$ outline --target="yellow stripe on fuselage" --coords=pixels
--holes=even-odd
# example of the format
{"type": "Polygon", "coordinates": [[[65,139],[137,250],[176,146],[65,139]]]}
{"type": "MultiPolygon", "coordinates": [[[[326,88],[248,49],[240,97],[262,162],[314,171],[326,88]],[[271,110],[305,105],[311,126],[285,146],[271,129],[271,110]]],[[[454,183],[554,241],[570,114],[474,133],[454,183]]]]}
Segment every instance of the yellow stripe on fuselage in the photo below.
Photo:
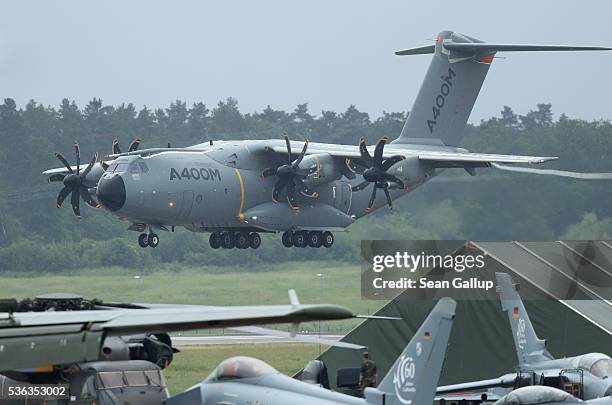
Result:
{"type": "Polygon", "coordinates": [[[238,215],[238,217],[241,221],[244,220],[244,215],[243,211],[244,209],[245,193],[245,189],[243,180],[240,171],[236,168],[235,171],[239,181],[241,193],[241,201],[239,210],[238,215]]]}

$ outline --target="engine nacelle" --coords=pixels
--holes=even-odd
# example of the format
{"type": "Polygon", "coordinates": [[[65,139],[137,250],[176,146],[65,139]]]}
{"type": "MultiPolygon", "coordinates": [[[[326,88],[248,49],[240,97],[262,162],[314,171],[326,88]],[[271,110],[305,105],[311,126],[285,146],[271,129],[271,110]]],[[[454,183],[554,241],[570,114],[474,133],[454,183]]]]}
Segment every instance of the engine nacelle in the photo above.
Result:
{"type": "Polygon", "coordinates": [[[396,176],[402,180],[409,187],[423,183],[426,179],[432,175],[433,168],[428,170],[421,164],[418,158],[413,156],[399,162],[392,166],[387,172],[388,173],[396,176]]]}
{"type": "Polygon", "coordinates": [[[305,180],[304,178],[304,183],[309,186],[318,186],[324,184],[326,184],[339,179],[342,177],[342,167],[329,153],[322,153],[305,156],[299,166],[302,169],[310,170],[311,172],[305,180]]]}

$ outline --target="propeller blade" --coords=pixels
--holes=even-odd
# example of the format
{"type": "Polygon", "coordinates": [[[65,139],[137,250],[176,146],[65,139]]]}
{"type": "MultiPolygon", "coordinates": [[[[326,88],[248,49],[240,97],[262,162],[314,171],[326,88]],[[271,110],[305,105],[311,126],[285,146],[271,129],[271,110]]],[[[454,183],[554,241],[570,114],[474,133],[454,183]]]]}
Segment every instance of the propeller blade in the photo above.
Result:
{"type": "Polygon", "coordinates": [[[287,185],[287,200],[290,206],[293,211],[299,211],[299,206],[295,204],[294,205],[295,199],[295,183],[291,180],[290,180],[287,185]]]}
{"type": "Polygon", "coordinates": [[[312,167],[307,169],[303,169],[299,167],[295,169],[294,173],[297,179],[303,179],[316,172],[317,168],[316,167],[312,167]]]}
{"type": "Polygon", "coordinates": [[[399,155],[395,155],[385,160],[382,164],[381,169],[385,172],[395,164],[400,161],[405,159],[403,156],[399,155]]]}
{"type": "Polygon", "coordinates": [[[348,168],[351,172],[356,173],[362,175],[364,171],[369,167],[359,159],[346,159],[346,164],[348,168]]]}
{"type": "Polygon", "coordinates": [[[311,192],[308,188],[308,187],[301,179],[297,178],[295,178],[296,187],[299,192],[303,195],[310,198],[314,198],[318,197],[319,193],[315,191],[311,192]]]}
{"type": "Polygon", "coordinates": [[[390,209],[394,208],[393,207],[393,205],[391,197],[387,186],[383,187],[383,188],[387,201],[388,204],[390,209]]]}
{"type": "Polygon", "coordinates": [[[76,157],[76,174],[78,175],[80,171],[80,149],[79,145],[77,141],[75,141],[74,145],[76,157]]]}
{"type": "Polygon", "coordinates": [[[272,195],[272,201],[276,203],[278,203],[279,197],[282,190],[287,186],[288,180],[285,178],[280,178],[275,184],[273,188],[272,195]]]}
{"type": "Polygon", "coordinates": [[[361,158],[368,167],[372,165],[372,158],[366,146],[365,139],[364,137],[361,137],[359,141],[359,149],[361,157],[361,158]]]}
{"type": "Polygon", "coordinates": [[[121,154],[121,150],[120,148],[118,139],[114,138],[112,144],[112,153],[115,154],[121,154]]]}
{"type": "Polygon", "coordinates": [[[66,177],[65,175],[60,173],[57,173],[50,176],[49,176],[48,180],[49,182],[53,182],[64,181],[62,180],[66,177]]]}
{"type": "Polygon", "coordinates": [[[267,168],[263,170],[261,175],[262,179],[264,179],[271,176],[276,175],[277,169],[275,168],[267,168]]]}
{"type": "Polygon", "coordinates": [[[376,197],[377,187],[375,186],[374,185],[373,189],[366,211],[370,211],[375,201],[376,197]]]}
{"type": "Polygon", "coordinates": [[[304,144],[303,148],[300,154],[292,166],[296,169],[303,159],[307,150],[308,144],[308,140],[306,140],[304,144]]]}
{"type": "Polygon", "coordinates": [[[72,191],[71,198],[71,205],[74,213],[76,217],[80,219],[80,192],[78,188],[76,188],[72,191]]]}
{"type": "Polygon", "coordinates": [[[59,208],[60,208],[63,202],[70,192],[70,189],[66,188],[68,187],[63,187],[58,194],[56,198],[56,207],[59,208]]]}
{"type": "Polygon", "coordinates": [[[98,158],[98,154],[96,153],[86,168],[81,175],[81,178],[84,179],[89,173],[93,167],[98,158]]]}
{"type": "Polygon", "coordinates": [[[142,141],[138,138],[137,138],[133,140],[129,147],[128,152],[133,152],[137,150],[141,142],[142,141]]]}
{"type": "Polygon", "coordinates": [[[387,137],[382,137],[377,143],[375,149],[373,161],[373,166],[379,169],[382,165],[383,152],[384,146],[386,143],[388,139],[387,137]]]}
{"type": "Polygon", "coordinates": [[[354,187],[352,187],[352,191],[355,192],[361,191],[362,190],[366,188],[371,183],[367,181],[363,181],[363,182],[354,187]]]}
{"type": "Polygon", "coordinates": [[[91,196],[87,188],[83,186],[81,186],[80,191],[80,197],[90,206],[94,208],[99,208],[102,206],[94,200],[91,196]]]}
{"type": "Polygon", "coordinates": [[[64,165],[69,171],[70,174],[74,174],[74,172],[69,164],[62,154],[58,152],[56,152],[55,155],[64,165]]]}
{"type": "Polygon", "coordinates": [[[109,165],[109,164],[104,161],[100,161],[100,163],[102,167],[104,170],[105,172],[108,169],[109,165]]]}
{"type": "Polygon", "coordinates": [[[405,183],[402,180],[395,176],[390,174],[385,173],[384,176],[384,178],[386,181],[396,183],[401,189],[405,189],[406,187],[405,183]]]}
{"type": "Polygon", "coordinates": [[[286,145],[288,154],[288,164],[291,165],[291,154],[292,154],[290,142],[289,138],[287,133],[285,132],[283,135],[286,145]]]}
{"type": "Polygon", "coordinates": [[[293,180],[289,180],[287,184],[287,196],[290,202],[296,201],[295,200],[295,191],[296,189],[295,184],[293,180]]]}

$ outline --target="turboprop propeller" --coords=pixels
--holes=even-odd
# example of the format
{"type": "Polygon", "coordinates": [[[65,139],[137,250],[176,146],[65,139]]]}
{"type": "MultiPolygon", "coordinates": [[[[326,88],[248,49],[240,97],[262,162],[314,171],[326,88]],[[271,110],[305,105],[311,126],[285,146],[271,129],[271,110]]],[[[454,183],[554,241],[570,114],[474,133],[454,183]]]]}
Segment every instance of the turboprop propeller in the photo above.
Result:
{"type": "Polygon", "coordinates": [[[404,182],[397,177],[387,172],[394,164],[404,159],[404,156],[396,155],[383,160],[384,146],[389,138],[384,137],[379,140],[375,147],[374,156],[372,157],[367,149],[364,137],[361,137],[359,143],[360,158],[352,160],[348,162],[351,169],[363,176],[364,181],[353,188],[352,191],[360,191],[366,188],[370,183],[374,183],[374,187],[366,210],[371,210],[376,197],[377,189],[381,189],[384,191],[389,207],[393,207],[392,199],[389,192],[389,188],[405,188],[404,182]],[[395,186],[391,185],[393,182],[395,186]]]}
{"type": "Polygon", "coordinates": [[[299,192],[308,197],[316,197],[317,193],[309,191],[303,180],[310,174],[310,170],[299,167],[306,153],[308,146],[308,140],[306,140],[302,149],[296,160],[292,161],[292,153],[291,144],[287,133],[283,133],[283,137],[285,141],[287,149],[287,163],[277,167],[272,167],[264,169],[261,175],[262,179],[275,175],[278,179],[273,188],[272,195],[272,201],[277,203],[281,192],[286,189],[287,197],[292,209],[299,210],[298,206],[294,204],[296,197],[296,193],[299,192]]]}
{"type": "Polygon", "coordinates": [[[91,196],[86,185],[86,178],[93,167],[98,158],[97,152],[83,171],[80,170],[81,161],[80,158],[80,149],[79,144],[75,141],[74,145],[76,158],[76,172],[60,152],[56,152],[55,155],[64,165],[68,169],[68,174],[59,173],[51,175],[48,182],[62,181],[64,185],[56,197],[56,205],[59,209],[67,196],[71,195],[70,201],[74,213],[77,218],[81,218],[80,211],[80,198],[89,205],[95,208],[101,207],[91,196]]]}

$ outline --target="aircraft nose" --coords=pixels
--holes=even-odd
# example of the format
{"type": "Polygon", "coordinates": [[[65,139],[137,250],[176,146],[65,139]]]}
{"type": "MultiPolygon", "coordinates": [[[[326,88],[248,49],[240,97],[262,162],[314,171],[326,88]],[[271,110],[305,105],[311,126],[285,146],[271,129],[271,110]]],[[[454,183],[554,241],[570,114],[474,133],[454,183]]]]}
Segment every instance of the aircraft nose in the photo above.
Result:
{"type": "Polygon", "coordinates": [[[122,208],[126,200],[126,191],[125,184],[121,176],[116,175],[108,179],[101,179],[97,188],[97,197],[101,204],[112,211],[117,211],[122,208]]]}

